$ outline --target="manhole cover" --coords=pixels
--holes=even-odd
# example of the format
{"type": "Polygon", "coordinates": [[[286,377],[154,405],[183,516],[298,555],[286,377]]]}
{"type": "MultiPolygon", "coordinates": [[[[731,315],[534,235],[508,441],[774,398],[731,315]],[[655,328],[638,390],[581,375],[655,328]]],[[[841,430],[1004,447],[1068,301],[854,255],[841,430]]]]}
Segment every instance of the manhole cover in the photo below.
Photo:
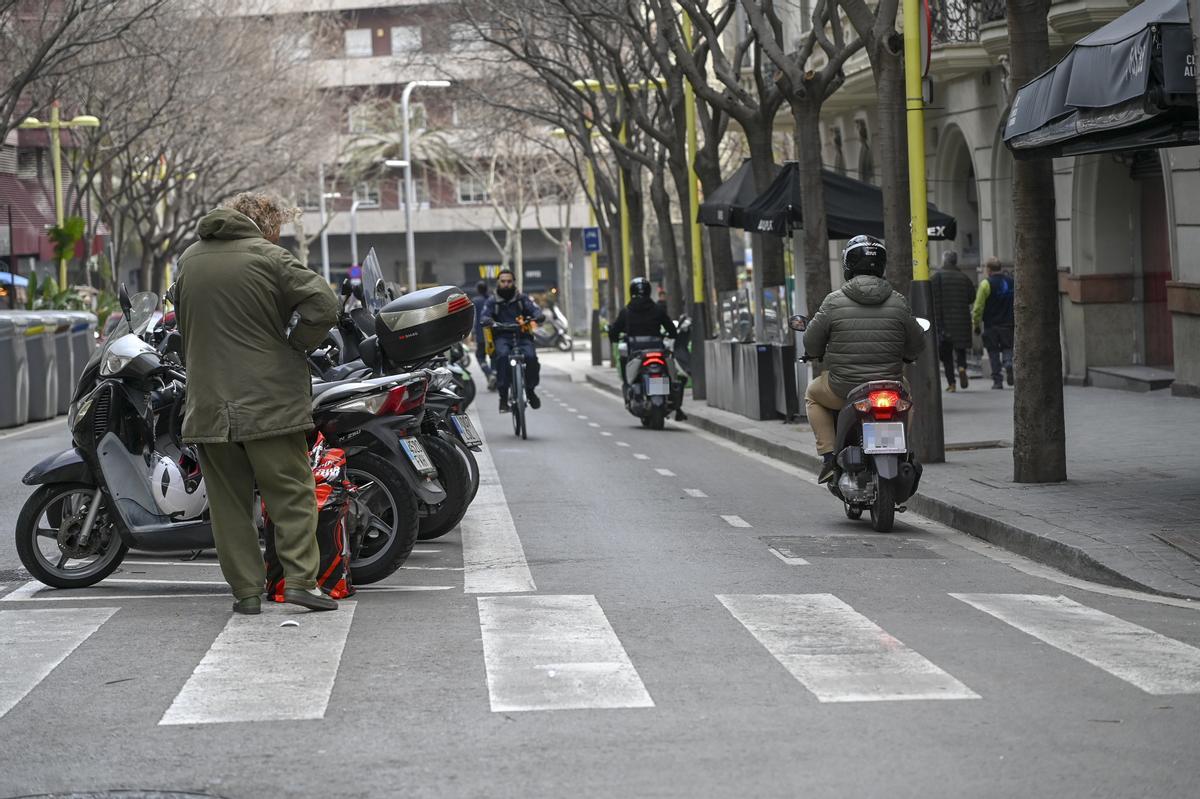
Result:
{"type": "Polygon", "coordinates": [[[786,557],[813,558],[933,559],[942,557],[923,542],[915,540],[890,536],[867,537],[845,536],[814,537],[772,537],[763,539],[768,546],[786,557]]]}
{"type": "Polygon", "coordinates": [[[222,799],[216,795],[203,793],[143,790],[119,790],[115,791],[91,791],[30,795],[17,797],[11,799],[222,799]]]}

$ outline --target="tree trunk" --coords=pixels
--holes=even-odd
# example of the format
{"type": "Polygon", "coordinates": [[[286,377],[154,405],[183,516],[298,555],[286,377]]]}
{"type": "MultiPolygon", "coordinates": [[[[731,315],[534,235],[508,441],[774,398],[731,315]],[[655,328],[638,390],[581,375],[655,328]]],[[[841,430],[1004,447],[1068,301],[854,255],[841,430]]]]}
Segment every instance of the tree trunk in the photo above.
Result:
{"type": "MultiPolygon", "coordinates": [[[[711,259],[713,276],[712,289],[718,293],[736,290],[736,271],[732,254],[732,246],[729,227],[707,226],[709,244],[708,250],[711,259]]],[[[713,159],[704,157],[704,149],[697,165],[703,195],[709,195],[721,185],[722,179],[719,164],[713,159]]]]}
{"type": "Polygon", "coordinates": [[[677,318],[682,311],[681,301],[682,289],[679,272],[679,250],[675,237],[675,231],[671,215],[671,201],[666,189],[664,169],[654,172],[650,185],[650,196],[658,231],[663,260],[663,284],[667,295],[668,311],[672,318],[677,318]]]}
{"type": "MultiPolygon", "coordinates": [[[[814,315],[825,297],[832,289],[828,257],[828,243],[827,220],[824,201],[820,141],[820,108],[809,101],[795,100],[791,106],[795,125],[795,147],[800,159],[798,163],[804,217],[803,242],[803,276],[797,273],[796,280],[804,279],[807,308],[794,311],[814,315]]],[[[797,271],[801,272],[801,265],[797,265],[797,271]]]]}
{"type": "Polygon", "coordinates": [[[695,223],[694,213],[690,206],[688,192],[688,183],[693,177],[685,162],[681,164],[674,159],[669,159],[668,164],[682,210],[681,217],[683,224],[678,232],[682,245],[678,247],[677,272],[680,289],[681,309],[687,309],[692,302],[693,290],[691,225],[695,223]]]}
{"type": "MultiPolygon", "coordinates": [[[[752,161],[756,190],[760,193],[767,189],[774,177],[772,170],[774,156],[770,125],[759,128],[752,128],[746,131],[746,137],[752,161]]],[[[762,287],[784,285],[785,275],[782,238],[772,236],[761,236],[762,263],[754,263],[754,271],[760,278],[758,285],[762,287]]],[[[761,296],[756,301],[756,306],[761,304],[761,296]]]]}
{"type": "MultiPolygon", "coordinates": [[[[1056,253],[1055,200],[1052,163],[1048,158],[1015,161],[1013,183],[1013,219],[1015,230],[1015,378],[1013,452],[1015,483],[1059,482],[1066,479],[1065,424],[1063,401],[1062,359],[1059,332],[1059,303],[1056,253]]],[[[1020,86],[1042,73],[1049,66],[1049,50],[1047,16],[1050,0],[1007,0],[1013,87],[1020,86]]]]}
{"type": "Polygon", "coordinates": [[[881,188],[883,199],[885,242],[888,252],[887,277],[896,291],[907,297],[909,293],[912,273],[911,209],[909,199],[907,140],[905,113],[905,89],[902,53],[895,53],[883,45],[879,45],[877,57],[873,61],[877,84],[879,130],[877,135],[881,151],[880,166],[881,188]]]}

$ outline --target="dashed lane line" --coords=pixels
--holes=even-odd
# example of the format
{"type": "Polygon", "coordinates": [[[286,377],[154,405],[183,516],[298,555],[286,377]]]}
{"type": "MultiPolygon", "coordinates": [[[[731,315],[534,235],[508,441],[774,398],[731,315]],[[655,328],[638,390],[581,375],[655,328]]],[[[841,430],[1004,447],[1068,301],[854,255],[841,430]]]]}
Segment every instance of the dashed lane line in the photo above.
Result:
{"type": "Polygon", "coordinates": [[[739,528],[749,528],[753,526],[751,525],[739,516],[735,515],[721,515],[721,518],[732,527],[739,528]]]}
{"type": "Polygon", "coordinates": [[[664,468],[656,468],[655,471],[660,475],[666,477],[676,477],[675,473],[668,469],[664,468]]]}
{"type": "Polygon", "coordinates": [[[691,488],[685,488],[684,491],[688,496],[695,498],[707,498],[708,496],[706,493],[699,489],[691,488]]]}

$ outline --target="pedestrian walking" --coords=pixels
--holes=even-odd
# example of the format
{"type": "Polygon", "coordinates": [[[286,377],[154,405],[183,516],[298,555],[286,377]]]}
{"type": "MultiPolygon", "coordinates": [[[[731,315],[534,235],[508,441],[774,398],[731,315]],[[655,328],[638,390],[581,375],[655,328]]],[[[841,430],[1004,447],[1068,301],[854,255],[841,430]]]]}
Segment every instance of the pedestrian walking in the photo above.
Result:
{"type": "Polygon", "coordinates": [[[975,295],[974,282],[958,268],[958,253],[952,250],[944,253],[940,269],[934,274],[932,282],[935,322],[940,359],[946,375],[948,392],[956,392],[955,365],[957,361],[958,385],[965,390],[969,384],[967,369],[967,351],[972,345],[972,305],[975,295]]]}
{"type": "Polygon", "coordinates": [[[338,300],[320,275],[302,266],[288,250],[278,246],[281,228],[295,212],[273,196],[246,192],[200,220],[199,239],[182,254],[174,294],[189,381],[182,438],[197,444],[209,499],[214,538],[222,572],[234,595],[235,613],[259,614],[266,574],[253,514],[255,484],[274,524],[276,549],[286,579],[285,601],[314,610],[335,610],[338,604],[315,588],[320,555],[316,533],[318,511],[306,432],[312,429],[311,380],[303,353],[319,344],[337,320],[338,300]]]}
{"type": "Polygon", "coordinates": [[[1000,260],[991,256],[986,263],[986,279],[980,282],[976,295],[973,311],[974,332],[980,332],[981,323],[983,343],[988,352],[993,380],[993,389],[1003,390],[1005,380],[1010,387],[1014,383],[1013,362],[1014,323],[1014,282],[1011,276],[1003,272],[1000,260]]]}
{"type": "Polygon", "coordinates": [[[492,378],[493,372],[486,350],[486,344],[481,323],[485,306],[489,297],[489,290],[486,281],[480,280],[476,286],[476,293],[472,298],[475,309],[475,321],[473,333],[476,344],[476,354],[477,360],[488,381],[489,388],[493,386],[494,382],[492,378]]]}

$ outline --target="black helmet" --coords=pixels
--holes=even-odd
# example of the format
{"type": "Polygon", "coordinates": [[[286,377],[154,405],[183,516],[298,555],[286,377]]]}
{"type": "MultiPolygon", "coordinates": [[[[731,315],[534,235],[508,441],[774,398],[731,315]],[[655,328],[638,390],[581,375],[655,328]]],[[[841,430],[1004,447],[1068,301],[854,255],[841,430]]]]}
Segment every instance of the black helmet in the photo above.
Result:
{"type": "Polygon", "coordinates": [[[630,294],[631,298],[650,298],[652,289],[650,282],[644,277],[639,276],[632,279],[630,283],[630,294]]]}
{"type": "Polygon", "coordinates": [[[842,253],[843,276],[846,281],[858,275],[873,275],[879,277],[883,277],[886,265],[886,250],[883,242],[869,235],[860,235],[850,239],[842,253]]]}

